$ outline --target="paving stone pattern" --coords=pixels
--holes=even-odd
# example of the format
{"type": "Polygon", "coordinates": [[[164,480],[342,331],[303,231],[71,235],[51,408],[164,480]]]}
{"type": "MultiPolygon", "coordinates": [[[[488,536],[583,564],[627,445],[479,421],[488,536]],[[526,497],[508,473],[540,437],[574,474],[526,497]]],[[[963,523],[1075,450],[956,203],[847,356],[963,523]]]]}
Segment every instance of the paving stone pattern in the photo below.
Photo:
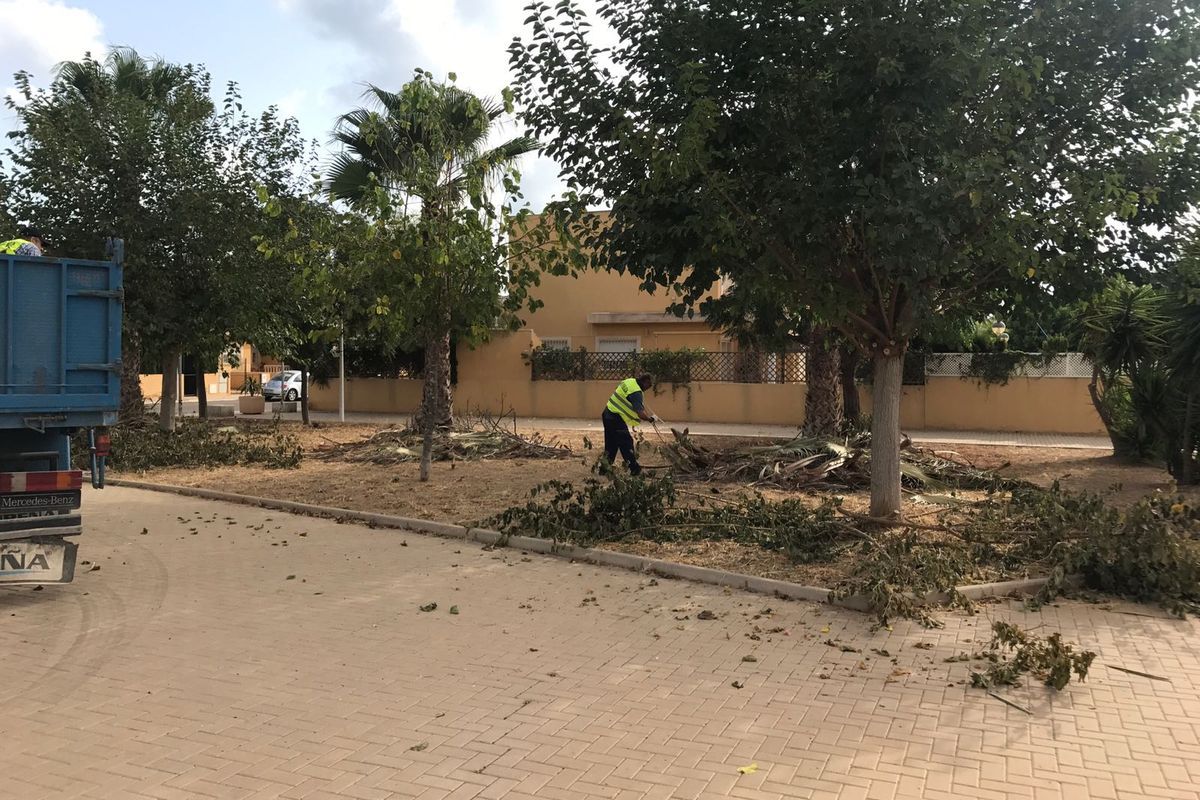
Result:
{"type": "Polygon", "coordinates": [[[1032,614],[1011,603],[985,606],[979,616],[948,615],[945,629],[928,631],[907,623],[875,632],[863,615],[503,550],[133,490],[89,492],[80,557],[100,565],[67,587],[0,589],[0,798],[275,798],[605,800],[725,798],[1196,798],[1200,779],[1200,649],[1196,622],[1169,620],[1154,608],[1063,603],[1032,614]],[[1090,681],[1056,695],[1032,682],[1004,695],[1032,712],[1027,715],[963,684],[970,666],[943,659],[978,648],[994,618],[1011,619],[1045,634],[1057,630],[1099,653],[1090,681]],[[1160,682],[1112,670],[1113,664],[1170,678],[1160,682]]]}

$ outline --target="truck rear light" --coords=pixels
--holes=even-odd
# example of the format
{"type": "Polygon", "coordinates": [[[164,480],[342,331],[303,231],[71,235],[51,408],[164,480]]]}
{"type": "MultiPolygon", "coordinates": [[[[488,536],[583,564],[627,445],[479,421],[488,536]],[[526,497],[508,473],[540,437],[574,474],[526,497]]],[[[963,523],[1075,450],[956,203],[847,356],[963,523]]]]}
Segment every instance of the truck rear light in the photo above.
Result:
{"type": "Polygon", "coordinates": [[[24,493],[57,491],[81,489],[83,481],[83,472],[78,470],[71,471],[19,472],[10,472],[0,473],[0,493],[24,493]]]}
{"type": "Polygon", "coordinates": [[[104,457],[110,456],[111,450],[111,438],[109,434],[105,433],[97,434],[95,442],[96,450],[97,455],[104,457]]]}

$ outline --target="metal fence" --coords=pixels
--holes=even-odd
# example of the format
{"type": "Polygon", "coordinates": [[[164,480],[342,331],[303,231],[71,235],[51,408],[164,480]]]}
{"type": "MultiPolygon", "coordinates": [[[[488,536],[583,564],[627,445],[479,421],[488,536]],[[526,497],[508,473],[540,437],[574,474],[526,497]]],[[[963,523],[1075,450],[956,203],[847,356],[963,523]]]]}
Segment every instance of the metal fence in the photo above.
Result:
{"type": "Polygon", "coordinates": [[[1082,353],[1064,353],[1051,356],[1035,353],[1010,352],[1000,353],[933,353],[926,357],[925,374],[932,377],[971,377],[979,374],[987,369],[989,360],[1011,368],[1012,376],[1035,378],[1090,378],[1092,374],[1092,364],[1082,353]]]}
{"type": "MultiPolygon", "coordinates": [[[[695,382],[797,384],[806,383],[806,354],[802,351],[775,353],[750,352],[654,351],[631,353],[604,353],[547,349],[534,350],[530,357],[532,380],[548,381],[619,380],[645,372],[653,374],[660,383],[685,384],[695,382]]],[[[907,352],[904,360],[903,383],[908,386],[925,385],[927,377],[955,377],[966,378],[987,374],[993,367],[1011,371],[1012,376],[1039,378],[1085,378],[1091,376],[1091,363],[1080,353],[1066,353],[1053,356],[1013,353],[935,353],[907,352]]],[[[859,364],[857,378],[860,385],[872,382],[872,363],[866,359],[859,364]]]]}
{"type": "Polygon", "coordinates": [[[752,352],[706,352],[689,350],[612,353],[539,349],[530,355],[532,380],[539,381],[621,380],[642,373],[651,373],[660,384],[702,382],[797,384],[805,382],[806,362],[805,352],[766,353],[752,352]]]}

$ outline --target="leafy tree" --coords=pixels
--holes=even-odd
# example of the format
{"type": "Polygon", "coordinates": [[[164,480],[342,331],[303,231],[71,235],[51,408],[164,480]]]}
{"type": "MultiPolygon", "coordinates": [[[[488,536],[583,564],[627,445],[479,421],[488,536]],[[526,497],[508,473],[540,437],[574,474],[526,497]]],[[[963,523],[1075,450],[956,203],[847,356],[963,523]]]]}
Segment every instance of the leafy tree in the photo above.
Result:
{"type": "Polygon", "coordinates": [[[988,311],[981,302],[1018,280],[1053,281],[1137,254],[1147,223],[1167,221],[1190,199],[1191,161],[1198,127],[1185,102],[1200,76],[1198,10],[1169,0],[1014,2],[1010,0],[795,0],[601,0],[598,13],[620,38],[613,48],[598,49],[580,0],[530,4],[527,37],[510,48],[526,119],[575,192],[562,211],[586,226],[585,208],[607,200],[613,208],[609,225],[592,225],[585,238],[601,263],[639,275],[647,286],[681,284],[693,304],[722,274],[798,296],[873,360],[872,516],[889,517],[900,513],[899,414],[903,357],[922,320],[954,309],[988,311]]]}
{"type": "Polygon", "coordinates": [[[391,328],[381,324],[384,318],[371,291],[372,273],[382,245],[371,237],[369,223],[362,215],[337,209],[325,201],[323,184],[319,183],[308,197],[271,197],[264,188],[259,191],[269,230],[257,238],[259,253],[279,266],[273,298],[256,342],[264,348],[302,370],[301,408],[304,425],[309,423],[309,379],[323,384],[333,377],[337,366],[332,347],[345,336],[392,334],[391,328]]]}
{"type": "Polygon", "coordinates": [[[144,59],[131,49],[114,49],[102,62],[89,56],[60,66],[48,90],[34,90],[29,74],[17,74],[18,98],[8,103],[21,125],[7,154],[14,167],[13,205],[17,215],[36,221],[53,236],[60,251],[79,257],[101,257],[105,236],[120,235],[126,243],[123,409],[128,414],[143,413],[139,376],[142,358],[164,364],[163,426],[173,428],[173,396],[180,353],[191,352],[210,359],[232,342],[252,339],[259,321],[259,304],[272,285],[272,276],[251,240],[262,224],[254,189],[261,185],[280,195],[294,188],[297,164],[304,151],[294,120],[281,119],[274,108],[255,118],[244,113],[235,85],[229,85],[219,108],[213,101],[209,76],[202,68],[144,59]]]}
{"type": "Polygon", "coordinates": [[[0,230],[7,239],[16,235],[19,221],[13,217],[11,209],[12,185],[8,176],[0,174],[0,230]]]}

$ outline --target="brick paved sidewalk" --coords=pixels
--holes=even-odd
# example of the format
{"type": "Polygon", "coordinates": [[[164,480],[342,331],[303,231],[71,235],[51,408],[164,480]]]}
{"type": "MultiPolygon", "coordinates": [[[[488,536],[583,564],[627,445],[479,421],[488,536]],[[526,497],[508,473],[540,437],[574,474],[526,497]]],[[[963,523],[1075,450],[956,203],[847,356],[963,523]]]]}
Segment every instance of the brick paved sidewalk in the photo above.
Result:
{"type": "Polygon", "coordinates": [[[875,633],[862,615],[507,551],[132,490],[111,489],[85,497],[88,519],[80,556],[101,565],[67,587],[0,590],[1,798],[276,798],[605,800],[725,798],[1195,798],[1200,780],[1200,643],[1197,622],[1166,619],[1155,609],[1063,603],[1032,614],[1010,605],[984,606],[979,617],[948,616],[946,628],[930,632],[906,623],[875,633]],[[1099,653],[1090,681],[1055,695],[1032,683],[1005,695],[1032,711],[1029,716],[962,684],[969,666],[944,659],[979,646],[992,618],[1012,619],[1043,634],[1057,630],[1099,653]],[[1170,678],[1158,682],[1111,669],[1113,664],[1170,678]],[[826,638],[863,650],[858,654],[824,645],[826,638]]]}

